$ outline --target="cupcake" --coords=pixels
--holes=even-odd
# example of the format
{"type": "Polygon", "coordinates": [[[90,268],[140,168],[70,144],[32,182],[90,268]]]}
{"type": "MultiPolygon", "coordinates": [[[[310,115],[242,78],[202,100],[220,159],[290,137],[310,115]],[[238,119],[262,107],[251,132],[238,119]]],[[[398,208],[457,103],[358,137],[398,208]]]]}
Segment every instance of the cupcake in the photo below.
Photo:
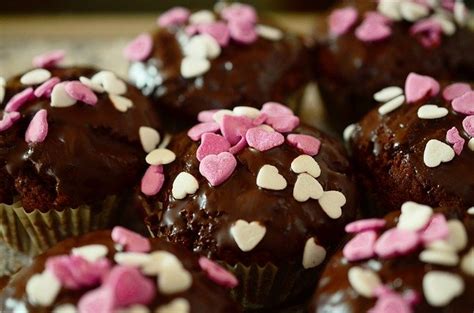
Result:
{"type": "Polygon", "coordinates": [[[417,72],[447,80],[471,80],[474,76],[474,54],[466,52],[474,50],[474,32],[467,27],[468,13],[463,1],[448,0],[444,1],[419,1],[415,0],[401,1],[386,0],[378,1],[354,0],[345,0],[339,9],[333,11],[328,18],[328,27],[326,39],[321,40],[315,51],[315,65],[321,94],[332,123],[339,130],[359,119],[373,107],[371,98],[374,93],[386,86],[402,84],[409,72],[417,72]]]}
{"type": "Polygon", "coordinates": [[[148,215],[146,221],[152,234],[180,244],[223,265],[237,276],[241,284],[233,290],[233,296],[247,308],[272,307],[296,297],[314,284],[327,254],[331,253],[342,237],[345,225],[356,217],[358,211],[356,188],[349,162],[342,146],[334,139],[316,129],[299,124],[299,120],[287,107],[277,103],[265,103],[260,111],[250,107],[236,107],[233,111],[203,112],[198,117],[203,122],[173,138],[168,148],[152,151],[146,158],[150,166],[142,179],[141,196],[144,210],[148,215]]]}
{"type": "Polygon", "coordinates": [[[400,211],[390,213],[383,219],[369,219],[356,221],[346,226],[346,232],[351,233],[350,239],[329,261],[313,297],[310,312],[384,313],[389,312],[406,313],[471,312],[474,307],[474,225],[474,213],[462,215],[458,215],[449,210],[438,209],[434,210],[430,207],[413,202],[405,202],[400,211]]]}
{"type": "Polygon", "coordinates": [[[141,34],[125,48],[124,55],[130,61],[129,78],[143,93],[151,98],[157,107],[176,117],[170,121],[178,128],[194,124],[198,113],[204,110],[232,109],[234,106],[245,105],[259,108],[262,103],[271,100],[284,101],[294,108],[298,105],[304,88],[311,78],[311,72],[307,65],[309,57],[300,37],[295,35],[262,23],[254,8],[248,5],[237,3],[229,5],[222,3],[216,6],[216,11],[203,10],[192,13],[188,9],[180,7],[173,8],[159,16],[157,23],[159,28],[149,33],[141,34]]]}
{"type": "Polygon", "coordinates": [[[404,84],[385,87],[373,95],[379,107],[371,111],[358,123],[349,127],[346,132],[360,179],[359,180],[379,204],[373,214],[383,216],[387,212],[398,209],[403,202],[410,200],[425,203],[434,207],[440,206],[455,209],[467,209],[474,206],[474,175],[468,174],[474,171],[474,111],[473,106],[474,92],[471,84],[458,82],[439,82],[431,77],[411,72],[407,77],[404,84]]]}
{"type": "Polygon", "coordinates": [[[35,59],[35,64],[48,68],[39,67],[0,84],[0,91],[2,107],[0,125],[0,239],[18,250],[36,253],[67,237],[110,226],[114,223],[121,211],[125,210],[124,202],[146,166],[143,158],[147,151],[154,149],[159,139],[159,122],[149,101],[134,87],[127,84],[113,73],[84,67],[54,67],[59,58],[55,53],[49,53],[35,59]]]}
{"type": "Polygon", "coordinates": [[[35,258],[31,265],[23,269],[14,276],[0,296],[0,312],[73,312],[86,313],[111,312],[134,313],[197,313],[201,312],[218,313],[240,312],[239,306],[230,297],[224,289],[238,284],[235,277],[207,258],[196,256],[183,248],[158,239],[147,239],[125,228],[115,227],[112,231],[106,230],[98,231],[62,241],[35,258]]]}

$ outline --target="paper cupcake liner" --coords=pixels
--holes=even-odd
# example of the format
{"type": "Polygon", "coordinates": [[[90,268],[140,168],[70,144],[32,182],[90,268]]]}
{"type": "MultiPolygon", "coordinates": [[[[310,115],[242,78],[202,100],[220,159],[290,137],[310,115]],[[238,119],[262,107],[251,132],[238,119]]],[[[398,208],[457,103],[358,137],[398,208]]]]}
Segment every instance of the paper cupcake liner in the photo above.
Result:
{"type": "Polygon", "coordinates": [[[100,204],[100,208],[95,208],[87,205],[83,205],[76,208],[66,208],[60,211],[52,209],[46,212],[35,210],[27,213],[20,202],[16,202],[10,205],[8,204],[0,203],[0,240],[5,242],[14,249],[31,255],[38,254],[58,242],[69,237],[77,236],[95,230],[110,227],[114,221],[116,209],[120,202],[116,196],[109,196],[100,204]]]}

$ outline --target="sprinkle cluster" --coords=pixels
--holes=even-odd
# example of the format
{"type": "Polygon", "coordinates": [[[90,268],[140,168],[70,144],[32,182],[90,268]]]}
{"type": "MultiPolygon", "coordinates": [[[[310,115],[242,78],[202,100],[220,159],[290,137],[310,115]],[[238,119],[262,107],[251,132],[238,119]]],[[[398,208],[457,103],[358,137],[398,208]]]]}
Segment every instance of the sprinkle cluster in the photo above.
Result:
{"type": "MultiPolygon", "coordinates": [[[[392,26],[394,22],[406,21],[414,24],[410,28],[409,33],[421,43],[424,47],[428,48],[440,46],[442,34],[449,36],[453,35],[456,31],[456,23],[460,26],[465,26],[468,16],[468,11],[463,1],[448,0],[444,1],[412,0],[397,1],[389,0],[379,0],[376,11],[370,11],[366,12],[360,23],[355,29],[355,37],[364,42],[376,42],[390,37],[392,33],[392,26]]],[[[340,36],[350,31],[359,20],[359,14],[355,8],[351,7],[346,7],[332,12],[329,18],[329,31],[332,36],[340,36]]]]}

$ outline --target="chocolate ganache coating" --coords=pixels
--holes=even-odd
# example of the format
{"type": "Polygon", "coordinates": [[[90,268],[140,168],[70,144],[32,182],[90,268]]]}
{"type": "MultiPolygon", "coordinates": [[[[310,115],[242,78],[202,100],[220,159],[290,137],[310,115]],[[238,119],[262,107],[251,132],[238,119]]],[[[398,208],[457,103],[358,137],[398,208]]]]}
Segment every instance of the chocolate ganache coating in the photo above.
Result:
{"type": "MultiPolygon", "coordinates": [[[[52,107],[49,97],[31,98],[18,110],[22,117],[8,129],[0,133],[0,202],[9,203],[20,200],[24,208],[29,211],[36,209],[44,211],[95,203],[102,200],[109,195],[119,195],[125,192],[135,184],[145,166],[144,157],[145,153],[140,143],[139,128],[144,125],[160,130],[160,123],[150,102],[133,86],[127,84],[127,91],[122,95],[133,102],[133,107],[122,113],[114,107],[107,93],[96,93],[98,100],[95,105],[89,105],[79,100],[75,105],[67,107],[52,107]],[[25,132],[33,116],[41,109],[47,110],[48,133],[45,141],[36,143],[26,143],[25,132]]],[[[99,70],[83,67],[50,68],[51,77],[58,77],[62,82],[77,80],[82,76],[90,78],[99,70]]],[[[28,87],[20,83],[20,75],[7,81],[4,105],[15,95],[28,87]]]]}
{"type": "MultiPolygon", "coordinates": [[[[77,305],[80,298],[90,290],[97,288],[96,285],[77,290],[62,288],[52,305],[45,307],[34,305],[28,300],[26,285],[33,275],[44,272],[47,259],[57,256],[70,254],[73,248],[91,245],[105,245],[108,249],[107,257],[114,265],[114,255],[119,251],[116,251],[116,244],[111,237],[111,231],[105,230],[90,233],[79,237],[71,238],[61,242],[35,258],[30,266],[25,267],[13,277],[0,296],[0,311],[4,312],[12,309],[12,305],[21,308],[26,308],[28,312],[50,312],[53,308],[63,304],[77,305]]],[[[187,290],[172,294],[166,294],[158,291],[151,302],[147,305],[150,310],[159,307],[179,298],[184,299],[189,303],[190,313],[202,313],[213,312],[217,313],[240,312],[239,306],[231,300],[225,289],[212,282],[201,268],[198,262],[198,257],[183,248],[160,239],[150,239],[151,251],[164,251],[169,252],[178,258],[182,265],[192,276],[192,284],[187,290]]]]}

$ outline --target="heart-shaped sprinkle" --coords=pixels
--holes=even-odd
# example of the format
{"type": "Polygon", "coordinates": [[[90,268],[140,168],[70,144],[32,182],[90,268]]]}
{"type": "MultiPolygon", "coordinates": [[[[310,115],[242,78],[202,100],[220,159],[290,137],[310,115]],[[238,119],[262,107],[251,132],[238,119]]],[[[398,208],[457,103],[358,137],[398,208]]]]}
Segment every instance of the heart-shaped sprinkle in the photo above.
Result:
{"type": "Polygon", "coordinates": [[[160,15],[157,21],[157,24],[161,27],[178,26],[186,23],[191,13],[189,10],[183,7],[175,7],[165,12],[160,15]]]}
{"type": "Polygon", "coordinates": [[[287,115],[292,116],[294,115],[292,110],[286,106],[282,104],[275,102],[267,102],[262,106],[261,113],[264,113],[270,116],[276,116],[287,115]]]}
{"type": "Polygon", "coordinates": [[[219,124],[213,121],[211,122],[206,122],[198,124],[194,126],[188,131],[187,135],[194,141],[198,141],[200,140],[202,135],[208,133],[213,133],[217,132],[220,128],[219,124]]]}
{"type": "Polygon", "coordinates": [[[235,276],[226,270],[221,266],[213,261],[205,257],[199,257],[199,264],[202,270],[207,274],[208,278],[217,284],[224,287],[229,288],[233,288],[237,286],[239,282],[235,276]]]}
{"type": "Polygon", "coordinates": [[[431,217],[431,219],[425,229],[422,230],[420,234],[422,242],[426,245],[438,240],[442,240],[446,239],[449,234],[448,224],[443,214],[436,214],[431,217]]]}
{"type": "Polygon", "coordinates": [[[330,15],[328,20],[329,26],[329,31],[331,35],[335,36],[339,36],[344,34],[348,32],[352,26],[356,23],[358,17],[358,13],[356,9],[352,7],[347,7],[340,9],[334,10],[330,15]]]}
{"type": "Polygon", "coordinates": [[[472,151],[474,151],[474,138],[471,138],[468,143],[468,148],[472,151]]]}
{"type": "Polygon", "coordinates": [[[234,115],[233,111],[225,109],[221,109],[223,110],[217,110],[212,116],[212,120],[221,125],[223,121],[223,118],[228,115],[234,115]]]}
{"type": "Polygon", "coordinates": [[[66,82],[64,88],[67,94],[72,98],[78,101],[81,101],[85,103],[90,105],[94,105],[97,103],[98,99],[94,92],[88,87],[85,85],[77,81],[72,81],[74,82],[66,82]]]}
{"type": "Polygon", "coordinates": [[[27,86],[41,84],[51,78],[51,72],[45,69],[35,69],[26,73],[25,74],[21,76],[20,81],[23,85],[29,85],[27,86]]]}
{"type": "Polygon", "coordinates": [[[102,258],[106,256],[108,252],[108,248],[104,245],[98,244],[90,244],[92,245],[87,245],[79,247],[73,248],[71,252],[73,254],[71,255],[79,256],[90,262],[95,262],[102,258]]]}
{"type": "Polygon", "coordinates": [[[300,119],[296,116],[292,115],[284,115],[276,116],[268,115],[265,122],[269,125],[275,130],[279,132],[283,132],[284,133],[293,131],[300,123],[300,119]]]}
{"type": "Polygon", "coordinates": [[[406,1],[408,2],[401,2],[400,5],[400,12],[403,18],[408,21],[410,22],[414,22],[428,15],[430,11],[428,7],[429,6],[424,5],[414,2],[406,1]]]}
{"type": "Polygon", "coordinates": [[[358,39],[364,42],[373,42],[382,40],[388,38],[392,33],[391,27],[383,23],[376,22],[372,19],[366,19],[355,29],[355,34],[358,39]]]}
{"type": "Polygon", "coordinates": [[[258,35],[255,28],[255,25],[246,21],[236,20],[232,20],[228,22],[229,31],[230,35],[233,40],[239,43],[246,44],[250,44],[254,42],[258,39],[258,35]]]}
{"type": "Polygon", "coordinates": [[[261,167],[257,175],[256,183],[260,188],[272,190],[284,190],[287,186],[287,182],[283,176],[279,174],[278,169],[274,166],[268,164],[261,167]]]}
{"type": "Polygon", "coordinates": [[[260,110],[256,109],[257,108],[246,106],[236,106],[238,107],[234,107],[233,112],[235,115],[240,116],[245,116],[250,118],[253,119],[257,118],[260,114],[260,110]]]}
{"type": "Polygon", "coordinates": [[[263,152],[279,146],[284,143],[284,136],[277,132],[270,132],[258,127],[255,127],[248,130],[246,134],[246,140],[250,147],[254,148],[259,151],[263,152]]]}
{"type": "Polygon", "coordinates": [[[211,36],[207,34],[201,34],[192,37],[184,46],[183,51],[186,56],[190,57],[208,59],[214,59],[218,57],[221,53],[221,49],[219,43],[211,36]]]}
{"type": "Polygon", "coordinates": [[[196,152],[196,156],[199,161],[202,161],[206,156],[211,155],[217,155],[223,152],[227,152],[231,146],[229,142],[223,136],[212,133],[204,133],[201,138],[201,143],[196,152]]]}
{"type": "Polygon", "coordinates": [[[420,261],[424,262],[425,263],[433,264],[445,266],[456,266],[459,262],[459,258],[457,254],[451,251],[441,250],[425,250],[420,253],[419,257],[420,261]]]}
{"type": "Polygon", "coordinates": [[[78,312],[85,313],[110,312],[113,312],[115,304],[114,294],[112,289],[108,287],[102,287],[87,292],[81,297],[78,303],[78,312]]]}
{"type": "Polygon", "coordinates": [[[324,191],[323,188],[319,182],[312,176],[306,173],[301,173],[303,174],[299,174],[293,189],[293,196],[297,201],[302,202],[308,201],[310,198],[316,200],[323,196],[324,191]]]}
{"type": "Polygon", "coordinates": [[[149,56],[152,51],[153,47],[153,40],[150,34],[144,33],[137,37],[126,46],[123,52],[125,58],[130,61],[143,61],[149,56]]]}
{"type": "Polygon", "coordinates": [[[451,101],[459,97],[472,90],[469,84],[465,83],[455,83],[446,87],[443,91],[443,98],[448,101],[451,101]]]}
{"type": "Polygon", "coordinates": [[[230,33],[227,24],[223,22],[220,21],[216,22],[201,24],[197,25],[197,30],[202,34],[208,35],[212,37],[216,41],[218,45],[223,46],[227,46],[229,42],[230,38],[230,33]]]}
{"type": "Polygon", "coordinates": [[[472,207],[468,209],[467,212],[469,215],[474,215],[474,207],[472,207]]]}
{"type": "Polygon", "coordinates": [[[180,260],[173,254],[169,252],[165,251],[157,251],[149,254],[149,261],[142,265],[142,272],[146,275],[150,276],[154,276],[158,275],[163,272],[168,270],[170,268],[182,268],[183,266],[180,260]]]}
{"type": "Polygon", "coordinates": [[[231,145],[235,145],[240,141],[242,137],[245,137],[246,133],[249,129],[253,127],[253,123],[251,118],[244,116],[224,115],[222,119],[221,128],[222,135],[224,136],[231,145]]]}
{"type": "Polygon", "coordinates": [[[473,115],[474,113],[474,91],[468,91],[461,96],[456,98],[452,101],[452,106],[453,108],[456,112],[468,115],[473,115]]]}
{"type": "Polygon", "coordinates": [[[398,229],[403,230],[417,231],[423,229],[429,222],[433,214],[433,210],[431,207],[414,202],[408,201],[403,203],[401,207],[401,212],[397,226],[398,229]]]}
{"type": "Polygon", "coordinates": [[[453,127],[447,131],[446,137],[446,141],[451,144],[453,145],[453,149],[456,154],[460,155],[463,149],[465,143],[465,139],[460,136],[459,132],[456,127],[453,127]]]}
{"type": "MultiPolygon", "coordinates": [[[[0,85],[0,104],[3,103],[5,97],[5,93],[6,93],[5,87],[4,85],[0,85]]],[[[3,79],[1,76],[0,79],[3,79]]]]}
{"type": "Polygon", "coordinates": [[[468,20],[469,14],[470,16],[469,10],[464,2],[459,1],[455,1],[453,5],[454,20],[455,20],[459,25],[464,26],[468,20]]]}
{"type": "Polygon", "coordinates": [[[157,148],[152,151],[147,155],[145,159],[148,164],[153,165],[165,165],[174,162],[176,158],[176,156],[174,152],[168,149],[164,148],[157,148]]]}
{"type": "Polygon", "coordinates": [[[48,132],[47,111],[44,109],[42,109],[36,113],[32,119],[26,131],[25,136],[25,141],[28,143],[41,143],[46,139],[48,132]]]}
{"type": "Polygon", "coordinates": [[[425,147],[423,158],[424,162],[427,167],[433,168],[439,166],[443,162],[448,162],[452,160],[455,155],[455,151],[447,144],[435,139],[430,139],[425,147]]]}
{"type": "Polygon", "coordinates": [[[186,172],[180,172],[176,177],[173,183],[172,192],[173,198],[180,200],[185,198],[188,194],[191,195],[197,191],[199,187],[199,183],[194,176],[186,172]]]}
{"type": "Polygon", "coordinates": [[[91,89],[95,92],[100,93],[102,93],[106,90],[101,86],[103,85],[94,82],[90,79],[86,77],[82,76],[79,79],[81,83],[85,85],[91,89]]]}
{"type": "Polygon", "coordinates": [[[419,108],[417,112],[417,116],[421,119],[436,119],[444,117],[449,113],[448,109],[443,107],[438,107],[437,105],[431,104],[427,104],[420,107],[419,108]]]}
{"type": "Polygon", "coordinates": [[[203,75],[204,74],[209,71],[210,67],[210,63],[207,59],[200,57],[188,56],[182,59],[180,71],[183,78],[192,78],[203,75]]]}
{"type": "Polygon", "coordinates": [[[0,132],[2,132],[8,129],[13,126],[16,121],[20,119],[21,116],[20,113],[16,112],[3,112],[3,116],[1,120],[0,121],[0,132]]]}
{"type": "Polygon", "coordinates": [[[160,138],[160,133],[153,128],[145,126],[141,126],[139,129],[139,133],[140,141],[145,152],[149,153],[150,152],[154,150],[159,143],[161,138],[160,138]]]}
{"type": "Polygon", "coordinates": [[[463,121],[462,124],[465,131],[469,136],[474,137],[474,115],[469,115],[471,116],[467,116],[463,121]]]}
{"type": "Polygon", "coordinates": [[[248,145],[245,137],[242,137],[239,142],[230,148],[229,151],[231,154],[235,155],[239,153],[245,148],[248,146],[246,145],[248,145]]]}
{"type": "Polygon", "coordinates": [[[160,291],[166,295],[178,293],[188,290],[191,286],[193,281],[192,276],[187,270],[179,266],[168,266],[166,270],[162,271],[158,276],[158,286],[160,291]]]}
{"type": "Polygon", "coordinates": [[[74,105],[77,101],[71,97],[69,95],[66,91],[65,88],[66,83],[65,82],[55,85],[54,87],[51,94],[51,106],[54,107],[63,108],[68,107],[74,105]]]}
{"type": "Polygon", "coordinates": [[[357,233],[366,231],[371,230],[377,230],[382,228],[385,227],[386,223],[387,222],[383,219],[373,218],[369,219],[365,219],[356,221],[350,223],[345,226],[345,231],[348,233],[357,233]]]}
{"type": "Polygon", "coordinates": [[[34,92],[33,88],[30,87],[22,91],[15,95],[10,99],[6,105],[4,110],[7,112],[12,112],[19,111],[20,108],[28,101],[34,99],[34,92]]]}
{"type": "Polygon", "coordinates": [[[377,11],[394,21],[398,21],[402,20],[402,17],[400,11],[400,2],[398,1],[386,0],[382,0],[378,2],[377,11]]]}
{"type": "Polygon", "coordinates": [[[102,86],[106,92],[112,95],[121,95],[125,94],[127,90],[127,86],[124,81],[119,78],[113,73],[109,71],[101,71],[94,75],[91,79],[94,84],[98,84],[102,86]]]}
{"type": "Polygon", "coordinates": [[[374,94],[373,99],[379,102],[386,102],[391,100],[401,95],[403,95],[403,89],[399,87],[395,86],[390,86],[392,87],[387,87],[381,90],[374,94]]]}
{"type": "Polygon", "coordinates": [[[305,269],[313,268],[321,264],[325,260],[327,252],[325,248],[317,244],[313,237],[307,240],[305,244],[302,261],[302,264],[305,269]]]}
{"type": "Polygon", "coordinates": [[[56,277],[52,272],[46,270],[39,274],[35,274],[31,276],[26,285],[25,289],[28,300],[32,304],[46,307],[51,305],[55,300],[60,291],[61,287],[60,281],[56,277]]]}
{"type": "Polygon", "coordinates": [[[277,41],[281,40],[284,36],[284,34],[281,30],[274,27],[269,26],[259,24],[261,25],[256,25],[255,29],[257,34],[261,37],[265,39],[273,41],[277,41]]]}
{"type": "Polygon", "coordinates": [[[291,166],[291,170],[295,173],[299,174],[303,173],[307,173],[314,177],[315,178],[319,177],[321,173],[321,170],[319,165],[317,161],[312,157],[308,155],[300,155],[292,161],[291,166]]]}
{"type": "Polygon", "coordinates": [[[375,254],[374,247],[378,236],[376,232],[372,230],[368,230],[359,233],[346,244],[343,249],[343,254],[345,258],[349,261],[357,261],[367,259],[373,257],[375,254]]]}
{"type": "Polygon", "coordinates": [[[33,66],[39,68],[44,68],[53,67],[55,66],[63,60],[65,56],[65,52],[62,50],[54,50],[56,51],[51,51],[34,57],[33,60],[33,66]]]}
{"type": "Polygon", "coordinates": [[[402,255],[405,255],[413,251],[418,245],[419,241],[419,237],[416,232],[412,231],[402,230],[398,228],[392,228],[381,235],[381,236],[377,241],[374,248],[377,255],[382,258],[389,258],[402,255]]]}
{"type": "Polygon", "coordinates": [[[375,296],[375,290],[382,285],[381,281],[379,277],[376,273],[369,269],[365,269],[361,267],[356,266],[350,268],[348,272],[348,279],[351,286],[358,294],[362,296],[367,298],[371,298],[375,296]]]}
{"type": "Polygon", "coordinates": [[[354,133],[355,129],[356,131],[357,125],[355,124],[350,124],[344,129],[343,134],[343,138],[345,142],[349,142],[349,141],[354,133]]]}
{"type": "Polygon", "coordinates": [[[460,266],[464,273],[468,274],[466,275],[474,276],[474,248],[471,248],[462,258],[460,266]]]}
{"type": "Polygon", "coordinates": [[[367,312],[374,313],[409,313],[413,312],[409,300],[408,302],[405,298],[398,294],[393,292],[387,292],[378,297],[376,304],[373,308],[367,312]]]}
{"type": "Polygon", "coordinates": [[[442,25],[437,20],[429,18],[430,19],[424,19],[417,22],[410,28],[410,34],[418,40],[423,47],[427,48],[431,48],[438,47],[441,43],[443,31],[442,25]]]}
{"type": "Polygon", "coordinates": [[[380,115],[385,115],[395,110],[401,106],[405,103],[405,97],[404,95],[400,95],[389,101],[384,104],[378,108],[378,111],[380,115]]]}
{"type": "Polygon", "coordinates": [[[204,158],[200,163],[199,168],[200,173],[207,179],[212,186],[217,186],[221,184],[227,180],[232,174],[237,166],[237,162],[235,158],[231,153],[227,152],[223,152],[217,155],[209,155],[204,158]]]}
{"type": "Polygon", "coordinates": [[[111,236],[114,242],[124,246],[126,251],[137,252],[146,252],[150,251],[151,247],[149,240],[146,238],[121,226],[115,226],[112,231],[111,236]]]}
{"type": "Polygon", "coordinates": [[[150,254],[146,253],[134,252],[119,252],[114,255],[114,261],[118,264],[126,266],[137,267],[141,267],[150,262],[152,258],[150,254]]]}
{"type": "Polygon", "coordinates": [[[230,228],[230,232],[239,248],[243,251],[246,252],[253,250],[259,243],[264,237],[266,232],[266,227],[262,225],[258,222],[254,221],[250,223],[244,220],[239,220],[230,228]]]}
{"type": "Polygon", "coordinates": [[[344,206],[346,202],[346,197],[341,192],[337,191],[325,191],[321,198],[319,198],[319,204],[325,213],[332,219],[339,219],[342,215],[342,206],[344,206]]]}
{"type": "Polygon", "coordinates": [[[118,95],[111,94],[110,93],[109,98],[115,108],[119,111],[124,113],[128,111],[128,109],[132,108],[133,106],[133,102],[129,99],[125,97],[118,95]]]}
{"type": "Polygon", "coordinates": [[[407,103],[413,103],[419,101],[423,99],[427,96],[436,96],[440,90],[440,86],[438,82],[431,77],[427,76],[420,75],[415,73],[410,73],[407,78],[405,84],[405,91],[406,99],[407,103]]]}
{"type": "Polygon", "coordinates": [[[455,298],[461,295],[464,291],[464,284],[463,279],[459,275],[451,273],[439,271],[430,271],[424,275],[422,284],[425,298],[430,305],[434,307],[443,307],[447,305],[455,298]]]}
{"type": "Polygon", "coordinates": [[[141,192],[148,196],[153,196],[157,194],[161,189],[163,185],[165,178],[163,172],[163,168],[161,165],[155,166],[157,165],[152,165],[148,167],[148,168],[143,177],[141,181],[141,192]]]}
{"type": "Polygon", "coordinates": [[[462,222],[458,220],[454,219],[448,221],[448,224],[449,234],[447,239],[448,245],[455,249],[456,251],[460,251],[464,249],[466,246],[468,242],[468,238],[466,230],[462,222]]]}
{"type": "Polygon", "coordinates": [[[184,298],[177,298],[168,303],[169,304],[159,306],[156,310],[155,313],[189,313],[190,311],[190,305],[188,301],[184,298]]]}
{"type": "Polygon", "coordinates": [[[216,18],[213,12],[209,10],[199,10],[190,15],[189,19],[189,23],[192,24],[196,25],[212,23],[216,20],[216,18]]]}
{"type": "Polygon", "coordinates": [[[313,156],[318,155],[321,144],[320,140],[314,137],[309,135],[295,134],[291,134],[287,136],[287,140],[291,145],[296,147],[297,148],[302,152],[308,155],[313,156]]]}
{"type": "Polygon", "coordinates": [[[57,77],[53,77],[42,84],[35,89],[34,92],[35,97],[40,98],[44,96],[46,97],[50,97],[53,89],[56,85],[60,83],[62,81],[57,77]]]}

